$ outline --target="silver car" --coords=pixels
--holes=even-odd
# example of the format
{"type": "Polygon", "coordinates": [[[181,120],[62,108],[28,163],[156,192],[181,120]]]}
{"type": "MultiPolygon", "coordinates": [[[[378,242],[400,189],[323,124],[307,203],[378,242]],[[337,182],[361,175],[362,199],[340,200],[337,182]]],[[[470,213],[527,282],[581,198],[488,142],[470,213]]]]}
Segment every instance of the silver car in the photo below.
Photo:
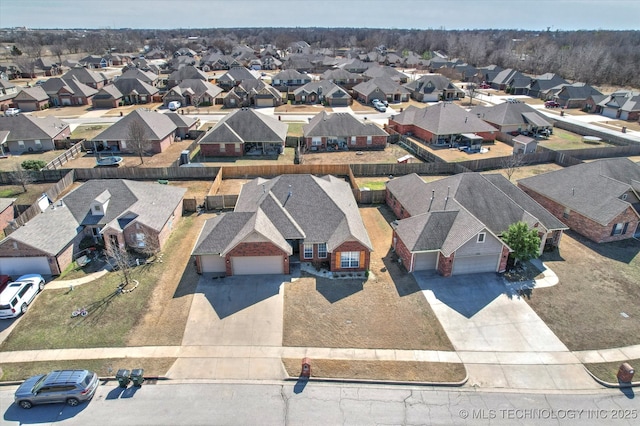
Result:
{"type": "Polygon", "coordinates": [[[29,409],[35,404],[65,403],[71,406],[76,406],[81,402],[86,401],[91,399],[95,393],[99,383],[98,377],[96,373],[88,370],[56,370],[47,374],[34,376],[28,379],[19,387],[15,393],[15,403],[24,409],[29,409]]]}

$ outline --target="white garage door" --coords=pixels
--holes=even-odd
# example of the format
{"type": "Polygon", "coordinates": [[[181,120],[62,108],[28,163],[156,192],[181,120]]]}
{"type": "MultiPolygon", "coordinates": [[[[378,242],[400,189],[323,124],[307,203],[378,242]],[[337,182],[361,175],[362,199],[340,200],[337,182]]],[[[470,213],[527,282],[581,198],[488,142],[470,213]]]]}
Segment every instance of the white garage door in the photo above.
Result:
{"type": "Polygon", "coordinates": [[[204,255],[200,256],[200,260],[201,264],[202,272],[207,273],[222,273],[226,272],[225,258],[221,256],[217,255],[204,255]]]}
{"type": "Polygon", "coordinates": [[[26,274],[40,274],[47,275],[51,274],[51,269],[46,257],[18,257],[14,258],[0,258],[0,274],[15,276],[26,274]]]}
{"type": "Polygon", "coordinates": [[[273,274],[283,274],[283,260],[282,256],[239,256],[237,257],[232,257],[232,269],[233,275],[250,275],[273,274]]]}
{"type": "Polygon", "coordinates": [[[436,269],[436,264],[438,252],[429,252],[427,253],[416,253],[414,256],[414,271],[428,270],[432,270],[436,269]]]}
{"type": "Polygon", "coordinates": [[[454,257],[453,274],[455,275],[486,272],[496,272],[498,265],[499,254],[493,254],[491,255],[459,257],[454,257]]]}
{"type": "Polygon", "coordinates": [[[267,99],[256,99],[255,101],[255,105],[258,107],[273,107],[274,105],[273,99],[265,98],[267,99]]]}
{"type": "Polygon", "coordinates": [[[605,108],[604,110],[603,108],[602,115],[603,115],[610,118],[614,118],[615,119],[617,115],[617,110],[613,108],[605,108]]]}

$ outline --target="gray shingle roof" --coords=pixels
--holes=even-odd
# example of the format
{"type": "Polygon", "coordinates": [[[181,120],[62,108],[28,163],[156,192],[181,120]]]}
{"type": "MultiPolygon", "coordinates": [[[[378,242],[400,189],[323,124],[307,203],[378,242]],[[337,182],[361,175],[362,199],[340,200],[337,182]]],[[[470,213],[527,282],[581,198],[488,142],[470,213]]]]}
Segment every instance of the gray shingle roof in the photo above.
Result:
{"type": "Polygon", "coordinates": [[[486,228],[496,235],[501,235],[512,224],[522,220],[530,226],[540,223],[547,229],[567,229],[520,190],[509,182],[500,181],[498,177],[490,177],[477,173],[464,173],[427,183],[415,174],[395,178],[387,183],[387,188],[404,207],[410,215],[414,216],[428,212],[456,210],[460,206],[467,211],[483,224],[486,228]]]}
{"type": "Polygon", "coordinates": [[[119,120],[102,132],[94,137],[93,140],[99,141],[110,140],[129,140],[129,126],[132,121],[139,121],[144,125],[146,137],[152,140],[162,140],[178,128],[171,119],[160,113],[153,111],[147,111],[138,109],[133,111],[119,120]]]}
{"type": "Polygon", "coordinates": [[[250,142],[271,142],[284,143],[288,129],[288,125],[272,117],[261,114],[251,109],[239,109],[227,115],[206,133],[200,141],[202,143],[237,142],[235,141],[250,142]],[[234,140],[226,139],[232,135],[234,136],[234,140]]]}
{"type": "Polygon", "coordinates": [[[376,89],[380,89],[385,95],[402,94],[410,94],[409,90],[401,85],[397,82],[388,77],[377,77],[365,82],[360,83],[353,88],[354,91],[363,94],[367,96],[374,92],[376,89]]]}
{"type": "Polygon", "coordinates": [[[94,99],[119,99],[123,97],[123,95],[115,85],[112,84],[102,87],[94,97],[94,99]]]}
{"type": "Polygon", "coordinates": [[[436,135],[444,135],[468,133],[486,132],[497,131],[494,127],[478,118],[476,114],[471,113],[460,107],[455,104],[442,102],[435,105],[424,108],[419,108],[412,105],[392,119],[401,124],[411,124],[424,129],[436,135]]]}
{"type": "Polygon", "coordinates": [[[91,71],[85,68],[73,68],[60,77],[66,80],[75,77],[81,82],[85,84],[92,83],[94,84],[102,82],[106,80],[102,74],[97,72],[91,71]]]}
{"type": "Polygon", "coordinates": [[[14,99],[14,101],[27,100],[43,101],[48,99],[49,97],[43,88],[39,86],[24,88],[20,88],[20,90],[14,99]]]}
{"type": "Polygon", "coordinates": [[[91,97],[99,91],[79,81],[75,78],[65,80],[61,78],[50,78],[41,86],[48,95],[58,94],[61,89],[63,88],[72,94],[78,96],[91,97]]]}
{"type": "Polygon", "coordinates": [[[539,127],[551,127],[552,125],[540,113],[530,106],[525,103],[514,103],[507,102],[491,106],[477,106],[471,109],[470,113],[489,123],[495,124],[497,126],[527,125],[529,123],[539,127]]]}
{"type": "Polygon", "coordinates": [[[308,243],[327,243],[327,250],[331,252],[345,241],[355,240],[372,250],[372,246],[365,228],[349,185],[343,180],[330,176],[321,178],[310,175],[283,175],[269,180],[258,178],[244,185],[234,211],[206,221],[193,251],[193,255],[214,254],[224,255],[250,235],[260,234],[291,255],[292,251],[287,239],[303,239],[308,243]]]}
{"type": "Polygon", "coordinates": [[[348,113],[341,113],[327,114],[324,110],[318,114],[307,124],[303,128],[304,137],[321,136],[336,136],[340,137],[357,136],[389,136],[384,130],[372,123],[364,123],[360,121],[355,117],[348,113]]]}
{"type": "Polygon", "coordinates": [[[9,207],[13,205],[16,199],[14,198],[0,198],[0,212],[2,212],[9,207]]]}
{"type": "Polygon", "coordinates": [[[0,130],[5,130],[10,132],[7,141],[46,139],[51,140],[61,133],[65,129],[69,127],[69,124],[55,117],[51,116],[41,118],[25,114],[18,114],[20,115],[9,117],[0,117],[0,130]]]}
{"type": "Polygon", "coordinates": [[[337,98],[349,98],[350,96],[348,92],[339,86],[328,80],[321,80],[319,81],[313,81],[302,86],[293,91],[294,96],[300,96],[306,94],[315,93],[330,99],[337,98]]]}
{"type": "Polygon", "coordinates": [[[534,191],[603,225],[607,225],[621,213],[630,207],[630,203],[619,198],[634,186],[640,185],[640,166],[627,158],[613,158],[598,160],[519,180],[519,184],[534,191]]]}
{"type": "Polygon", "coordinates": [[[159,89],[138,79],[134,78],[126,78],[124,79],[120,78],[112,84],[118,88],[119,92],[124,95],[128,95],[134,93],[141,95],[146,95],[150,96],[155,94],[159,92],[159,89]]]}
{"type": "Polygon", "coordinates": [[[115,179],[88,181],[64,197],[62,205],[55,203],[55,208],[50,207],[11,234],[8,238],[24,243],[53,256],[58,254],[82,229],[82,225],[99,225],[120,229],[119,219],[124,215],[136,217],[135,221],[157,231],[163,228],[184,196],[186,189],[157,184],[115,179]],[[109,201],[104,217],[91,215],[90,205],[98,196],[105,194],[107,190],[110,196],[109,201]]]}

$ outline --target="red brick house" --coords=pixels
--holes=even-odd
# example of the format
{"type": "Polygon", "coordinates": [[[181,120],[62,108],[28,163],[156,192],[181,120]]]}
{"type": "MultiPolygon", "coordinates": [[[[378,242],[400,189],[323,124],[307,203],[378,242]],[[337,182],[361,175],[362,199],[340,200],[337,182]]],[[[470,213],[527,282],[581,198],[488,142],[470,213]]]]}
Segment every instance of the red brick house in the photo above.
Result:
{"type": "Polygon", "coordinates": [[[611,158],[598,160],[519,180],[518,186],[574,231],[597,243],[624,240],[640,236],[640,165],[626,158],[611,158]]]}
{"type": "Polygon", "coordinates": [[[363,123],[349,113],[340,113],[328,114],[323,110],[303,127],[303,136],[304,146],[307,151],[324,151],[377,149],[382,150],[386,147],[388,135],[385,131],[373,123],[363,123]]]}
{"type": "Polygon", "coordinates": [[[49,97],[43,88],[39,86],[34,87],[26,88],[22,88],[13,99],[13,103],[16,107],[25,112],[39,111],[49,106],[49,97]]]}
{"type": "Polygon", "coordinates": [[[418,108],[414,106],[410,106],[401,113],[389,119],[389,128],[403,135],[410,134],[430,144],[442,145],[449,144],[455,144],[461,141],[464,135],[476,135],[484,141],[495,141],[496,129],[473,114],[468,112],[463,108],[451,103],[442,102],[425,108],[418,108]]]}
{"type": "Polygon", "coordinates": [[[283,151],[288,129],[288,125],[274,118],[247,108],[243,108],[226,115],[201,138],[199,142],[201,154],[205,156],[224,157],[237,157],[247,155],[280,155],[283,151]]]}
{"type": "Polygon", "coordinates": [[[171,119],[164,114],[152,111],[137,109],[122,118],[102,132],[94,137],[92,142],[98,151],[117,152],[134,152],[131,146],[130,126],[133,121],[137,121],[142,124],[145,131],[145,137],[150,144],[150,151],[154,153],[159,153],[165,151],[175,140],[177,126],[171,119]]]}
{"type": "Polygon", "coordinates": [[[161,250],[171,232],[182,216],[182,202],[186,189],[157,184],[117,179],[89,180],[49,207],[0,242],[0,274],[18,275],[28,273],[37,273],[45,275],[60,275],[80,253],[79,244],[85,238],[92,238],[108,247],[114,244],[133,249],[139,249],[150,245],[161,250]]]}
{"type": "Polygon", "coordinates": [[[508,256],[511,250],[500,237],[510,225],[521,221],[538,230],[541,239],[540,252],[547,246],[558,246],[562,233],[567,227],[500,174],[483,175],[476,173],[463,173],[426,184],[416,173],[396,178],[387,183],[386,201],[399,219],[392,224],[393,232],[392,247],[408,271],[435,271],[444,276],[489,272],[503,272],[506,268],[508,256]]]}
{"type": "Polygon", "coordinates": [[[15,215],[14,211],[14,207],[16,199],[14,198],[0,198],[0,231],[3,230],[9,226],[9,222],[13,220],[15,215]]]}
{"type": "Polygon", "coordinates": [[[357,207],[350,185],[345,181],[330,175],[322,177],[310,175],[282,175],[272,179],[254,179],[243,186],[233,212],[222,214],[206,221],[193,250],[198,273],[210,273],[227,276],[234,275],[289,274],[292,261],[309,262],[336,273],[362,272],[369,269],[372,246],[357,207]]]}

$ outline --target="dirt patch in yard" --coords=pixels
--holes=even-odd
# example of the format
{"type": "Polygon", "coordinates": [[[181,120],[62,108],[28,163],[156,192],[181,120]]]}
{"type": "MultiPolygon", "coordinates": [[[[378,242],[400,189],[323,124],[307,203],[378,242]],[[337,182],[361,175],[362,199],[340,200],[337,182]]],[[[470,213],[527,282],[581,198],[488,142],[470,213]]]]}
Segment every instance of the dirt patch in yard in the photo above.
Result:
{"type": "Polygon", "coordinates": [[[388,222],[396,218],[386,206],[373,206],[359,209],[375,250],[371,256],[370,269],[372,273],[366,281],[357,279],[333,279],[314,277],[304,277],[292,283],[287,283],[285,287],[283,345],[287,346],[437,350],[454,350],[440,324],[413,277],[398,264],[396,256],[391,251],[391,230],[388,222]]]}
{"type": "Polygon", "coordinates": [[[127,346],[180,345],[186,324],[193,297],[199,278],[194,265],[190,260],[190,255],[205,220],[212,217],[212,214],[193,214],[182,219],[188,221],[180,229],[185,231],[177,238],[173,238],[170,244],[163,251],[168,254],[163,257],[165,269],[145,308],[145,313],[136,325],[130,331],[127,341],[127,346]]]}
{"type": "Polygon", "coordinates": [[[530,305],[567,347],[572,351],[620,347],[640,344],[640,266],[640,241],[632,239],[619,242],[596,244],[573,232],[569,232],[562,237],[559,251],[544,254],[541,259],[559,276],[559,284],[553,287],[533,290],[532,297],[526,300],[530,305]]]}
{"type": "MultiPolygon", "coordinates": [[[[466,371],[463,364],[445,363],[436,363],[401,361],[360,361],[329,359],[312,359],[311,364],[311,377],[324,378],[336,378],[358,380],[382,380],[416,382],[459,382],[465,379],[466,371]]],[[[292,377],[299,377],[301,369],[301,360],[286,358],[282,360],[288,375],[292,377]]]]}
{"type": "MultiPolygon", "coordinates": [[[[399,145],[395,144],[389,144],[385,150],[365,151],[341,151],[335,152],[307,153],[303,155],[303,164],[364,164],[397,163],[398,159],[410,153],[399,145]]],[[[416,163],[423,162],[415,157],[411,162],[416,163]]]]}
{"type": "Polygon", "coordinates": [[[330,107],[324,107],[321,105],[298,105],[286,104],[276,107],[274,111],[276,115],[277,114],[287,114],[285,113],[294,114],[317,114],[323,111],[330,113],[333,111],[330,107]]]}
{"type": "Polygon", "coordinates": [[[434,146],[424,143],[417,139],[413,138],[414,142],[419,144],[428,151],[447,162],[454,162],[465,161],[488,158],[510,156],[513,151],[513,147],[505,143],[496,140],[495,143],[483,144],[483,147],[489,150],[482,153],[467,153],[456,148],[442,147],[435,148],[434,146]]]}

